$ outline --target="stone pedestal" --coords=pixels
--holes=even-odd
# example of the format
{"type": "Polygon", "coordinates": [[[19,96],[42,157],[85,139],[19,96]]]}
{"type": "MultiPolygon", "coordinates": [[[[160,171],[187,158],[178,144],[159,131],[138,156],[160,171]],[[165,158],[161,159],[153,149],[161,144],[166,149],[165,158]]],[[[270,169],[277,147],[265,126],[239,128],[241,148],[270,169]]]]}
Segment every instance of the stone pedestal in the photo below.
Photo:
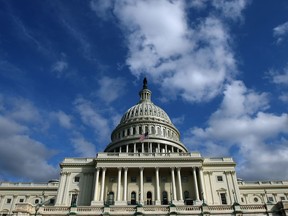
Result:
{"type": "Polygon", "coordinates": [[[103,206],[104,205],[103,201],[91,201],[91,206],[103,206]]]}

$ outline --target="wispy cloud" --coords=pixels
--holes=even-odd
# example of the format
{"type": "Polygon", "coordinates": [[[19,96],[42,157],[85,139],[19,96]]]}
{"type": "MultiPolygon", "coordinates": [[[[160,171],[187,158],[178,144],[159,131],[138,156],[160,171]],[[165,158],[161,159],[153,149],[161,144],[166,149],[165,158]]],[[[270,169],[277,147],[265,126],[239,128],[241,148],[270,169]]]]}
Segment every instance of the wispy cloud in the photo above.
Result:
{"type": "Polygon", "coordinates": [[[29,101],[21,98],[14,98],[10,97],[8,98],[2,95],[0,114],[0,168],[1,170],[0,179],[10,178],[11,176],[20,178],[24,180],[45,181],[58,176],[58,169],[52,165],[49,164],[49,159],[55,154],[54,150],[49,149],[42,143],[31,137],[33,125],[41,119],[38,109],[29,101]]]}
{"type": "Polygon", "coordinates": [[[273,34],[276,40],[277,44],[279,44],[286,38],[284,37],[288,37],[288,22],[286,22],[282,24],[277,26],[273,29],[273,34]]]}
{"type": "Polygon", "coordinates": [[[125,88],[126,82],[124,79],[120,78],[111,78],[107,76],[102,76],[98,81],[99,88],[98,89],[96,93],[97,97],[106,102],[106,103],[110,103],[114,101],[118,98],[122,96],[125,92],[125,88]]]}
{"type": "Polygon", "coordinates": [[[52,71],[56,73],[57,78],[58,78],[62,77],[64,72],[68,69],[68,64],[67,62],[63,60],[58,60],[60,61],[56,61],[52,66],[52,71]]]}
{"type": "Polygon", "coordinates": [[[279,97],[279,99],[285,103],[287,103],[288,101],[288,94],[287,90],[288,84],[288,65],[281,70],[270,69],[266,74],[267,75],[266,78],[267,78],[273,83],[278,86],[281,92],[281,94],[279,97]]]}
{"type": "Polygon", "coordinates": [[[209,100],[220,93],[224,83],[232,78],[237,73],[236,62],[233,52],[230,46],[231,41],[228,27],[223,20],[226,16],[233,20],[238,20],[242,11],[246,5],[246,1],[241,0],[228,2],[223,1],[219,1],[210,5],[209,0],[204,3],[187,4],[183,1],[136,1],[119,1],[103,5],[98,1],[92,1],[91,5],[91,9],[95,11],[98,16],[104,16],[107,20],[107,10],[112,11],[114,15],[120,20],[121,27],[127,39],[127,45],[129,52],[126,62],[133,74],[138,77],[143,74],[153,77],[153,81],[157,82],[161,85],[163,92],[169,93],[169,99],[173,99],[180,95],[184,100],[192,102],[209,100]],[[189,23],[186,12],[189,6],[196,10],[202,10],[207,4],[214,8],[214,14],[213,12],[204,17],[200,17],[196,22],[189,23]],[[96,3],[102,5],[95,9],[96,3]],[[222,11],[222,13],[215,13],[218,11],[222,11]]]}
{"type": "Polygon", "coordinates": [[[68,129],[72,129],[73,127],[72,120],[72,116],[67,114],[64,112],[60,110],[60,111],[55,112],[51,112],[52,119],[53,118],[54,118],[58,121],[59,125],[63,127],[64,128],[68,129]]]}
{"type": "Polygon", "coordinates": [[[73,143],[74,149],[79,156],[86,157],[95,157],[96,153],[96,149],[94,144],[90,142],[87,141],[83,136],[79,135],[77,135],[77,136],[71,139],[72,143],[73,143]]]}
{"type": "Polygon", "coordinates": [[[80,97],[75,100],[74,105],[76,110],[79,114],[82,121],[85,125],[93,129],[95,134],[97,135],[99,141],[108,141],[107,139],[109,136],[111,130],[109,122],[109,119],[105,118],[102,114],[92,102],[88,100],[81,97],[80,97]]]}
{"type": "Polygon", "coordinates": [[[268,94],[260,93],[247,89],[245,85],[240,81],[235,81],[226,86],[222,103],[219,109],[210,116],[207,127],[203,128],[197,127],[193,128],[185,135],[184,142],[194,149],[196,148],[206,155],[213,156],[219,156],[220,152],[224,156],[233,155],[238,163],[238,169],[241,177],[245,179],[254,180],[265,180],[273,178],[284,179],[288,178],[287,173],[280,171],[285,169],[288,159],[288,149],[287,145],[288,127],[288,115],[284,113],[280,115],[273,114],[266,111],[269,106],[268,94]]]}

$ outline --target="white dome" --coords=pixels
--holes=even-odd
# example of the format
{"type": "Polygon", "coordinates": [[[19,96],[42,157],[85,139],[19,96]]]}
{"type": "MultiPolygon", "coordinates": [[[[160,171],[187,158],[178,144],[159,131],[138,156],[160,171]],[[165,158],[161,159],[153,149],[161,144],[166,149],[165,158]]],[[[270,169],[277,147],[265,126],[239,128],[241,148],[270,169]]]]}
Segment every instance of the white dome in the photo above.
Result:
{"type": "Polygon", "coordinates": [[[139,152],[139,146],[142,146],[141,152],[146,151],[152,152],[155,151],[163,151],[163,150],[171,152],[188,152],[184,145],[180,141],[180,134],[176,127],[174,126],[166,112],[158,106],[154,105],[151,99],[151,91],[147,87],[147,81],[145,77],[143,84],[143,89],[139,93],[140,97],[140,101],[129,109],[127,111],[123,116],[118,126],[114,130],[111,135],[111,143],[106,147],[105,152],[135,152],[135,151],[139,152]],[[147,136],[145,140],[140,140],[144,133],[147,136]],[[146,143],[150,149],[143,147],[146,143]]]}

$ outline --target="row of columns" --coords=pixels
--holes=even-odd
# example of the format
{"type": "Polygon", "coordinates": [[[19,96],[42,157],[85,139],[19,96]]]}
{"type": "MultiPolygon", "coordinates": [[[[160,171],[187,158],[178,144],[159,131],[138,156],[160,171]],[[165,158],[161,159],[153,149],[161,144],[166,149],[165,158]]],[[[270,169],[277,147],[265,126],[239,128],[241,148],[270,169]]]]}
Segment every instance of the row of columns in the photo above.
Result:
{"type": "MultiPolygon", "coordinates": [[[[102,171],[101,188],[100,192],[100,196],[98,199],[99,187],[99,182],[100,168],[98,166],[95,172],[95,183],[93,199],[92,203],[95,202],[99,202],[104,203],[105,185],[106,169],[105,167],[101,168],[102,171]]],[[[177,192],[175,177],[175,168],[172,166],[171,171],[172,198],[171,196],[172,201],[179,201],[184,201],[183,196],[182,185],[181,172],[181,168],[176,168],[177,170],[178,190],[179,188],[178,194],[177,192]],[[178,200],[177,199],[177,193],[178,195],[178,200]]],[[[197,168],[199,169],[198,176],[196,171],[197,167],[192,167],[194,182],[194,186],[193,184],[195,190],[196,200],[200,200],[199,194],[201,194],[201,199],[203,200],[205,199],[204,194],[205,194],[203,180],[203,173],[201,168],[197,168]],[[200,190],[198,183],[198,178],[200,183],[200,190]]],[[[124,174],[123,195],[123,199],[121,199],[121,181],[122,169],[120,166],[118,169],[117,196],[116,199],[117,202],[127,202],[127,177],[128,169],[126,166],[124,169],[124,174]]],[[[156,205],[161,203],[159,175],[159,167],[155,167],[156,187],[156,205]]],[[[144,203],[144,168],[140,166],[140,203],[144,203]]]]}
{"type": "Polygon", "coordinates": [[[140,126],[136,126],[124,129],[121,131],[120,131],[112,137],[115,139],[120,139],[127,136],[132,135],[140,135],[144,133],[145,132],[149,132],[149,134],[153,134],[155,135],[162,136],[170,138],[174,140],[178,140],[179,136],[177,132],[174,130],[170,128],[165,127],[160,125],[142,125],[140,126]]]}
{"type": "Polygon", "coordinates": [[[153,148],[155,150],[154,152],[157,153],[171,153],[180,152],[182,151],[178,148],[170,145],[157,143],[151,143],[141,142],[143,143],[138,143],[126,144],[123,150],[123,146],[121,146],[114,148],[114,152],[118,152],[120,153],[124,152],[129,153],[129,152],[134,153],[139,153],[138,150],[140,145],[141,151],[142,153],[146,153],[145,152],[145,149],[149,150],[147,151],[146,152],[150,153],[154,153],[153,152],[153,148]],[[130,148],[132,144],[133,151],[129,150],[129,146],[130,148]],[[137,147],[138,145],[138,149],[137,147]]]}

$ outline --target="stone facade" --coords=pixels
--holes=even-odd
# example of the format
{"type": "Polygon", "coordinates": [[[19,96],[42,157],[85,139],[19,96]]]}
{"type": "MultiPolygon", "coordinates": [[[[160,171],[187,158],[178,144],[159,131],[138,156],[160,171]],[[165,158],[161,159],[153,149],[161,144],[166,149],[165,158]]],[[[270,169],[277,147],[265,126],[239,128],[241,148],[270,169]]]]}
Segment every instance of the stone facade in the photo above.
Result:
{"type": "Polygon", "coordinates": [[[288,181],[256,182],[246,182],[237,178],[235,170],[236,163],[230,158],[204,158],[197,152],[189,152],[180,141],[180,134],[164,110],[152,103],[151,98],[151,92],[147,87],[147,81],[143,80],[143,88],[139,93],[141,101],[129,109],[123,116],[119,124],[111,134],[111,142],[103,152],[97,154],[95,158],[67,158],[60,164],[61,172],[59,181],[54,180],[46,184],[0,183],[0,215],[70,215],[74,214],[81,215],[287,215],[288,197],[288,181]]]}

